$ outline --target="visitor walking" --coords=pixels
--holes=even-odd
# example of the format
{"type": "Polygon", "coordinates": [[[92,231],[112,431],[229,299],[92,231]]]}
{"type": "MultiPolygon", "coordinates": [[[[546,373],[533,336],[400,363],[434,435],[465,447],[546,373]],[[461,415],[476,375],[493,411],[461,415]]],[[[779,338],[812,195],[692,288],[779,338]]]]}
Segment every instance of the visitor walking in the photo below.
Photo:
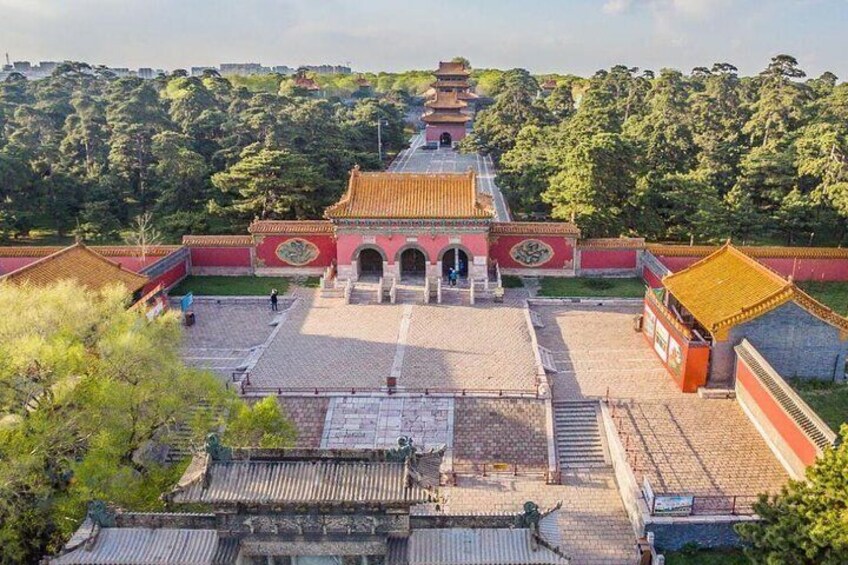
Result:
{"type": "Polygon", "coordinates": [[[270,296],[270,298],[271,310],[275,312],[278,311],[278,293],[277,289],[272,289],[270,296]]]}
{"type": "Polygon", "coordinates": [[[449,272],[449,278],[450,286],[456,286],[458,277],[458,275],[457,271],[453,268],[451,268],[449,272]]]}

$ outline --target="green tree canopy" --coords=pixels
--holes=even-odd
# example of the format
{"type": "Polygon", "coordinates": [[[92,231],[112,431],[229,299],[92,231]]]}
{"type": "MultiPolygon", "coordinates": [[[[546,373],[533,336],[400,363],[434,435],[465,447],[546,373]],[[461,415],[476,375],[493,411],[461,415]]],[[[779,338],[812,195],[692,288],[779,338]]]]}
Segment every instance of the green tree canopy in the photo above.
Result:
{"type": "Polygon", "coordinates": [[[818,461],[808,469],[805,481],[792,481],[773,497],[762,495],[753,508],[760,517],[760,521],[741,524],[736,527],[743,540],[750,545],[746,552],[755,563],[779,564],[788,563],[802,565],[836,565],[848,562],[848,426],[843,426],[841,433],[841,443],[836,449],[828,449],[818,461]]]}

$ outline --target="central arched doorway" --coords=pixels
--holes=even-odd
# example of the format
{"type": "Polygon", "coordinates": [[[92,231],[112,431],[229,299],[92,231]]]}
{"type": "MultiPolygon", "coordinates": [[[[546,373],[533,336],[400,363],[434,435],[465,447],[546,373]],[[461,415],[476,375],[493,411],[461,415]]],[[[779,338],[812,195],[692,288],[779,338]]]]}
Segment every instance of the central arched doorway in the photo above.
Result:
{"type": "Polygon", "coordinates": [[[452,144],[452,137],[450,133],[448,132],[443,132],[440,137],[440,145],[443,146],[451,146],[452,144]]]}
{"type": "Polygon", "coordinates": [[[403,251],[400,256],[400,274],[402,278],[423,278],[426,273],[426,258],[424,254],[421,250],[414,248],[410,248],[403,251]]]}
{"type": "Polygon", "coordinates": [[[359,277],[373,277],[378,278],[383,276],[383,256],[375,249],[371,248],[361,249],[358,258],[359,277]]]}
{"type": "Polygon", "coordinates": [[[457,269],[461,278],[466,278],[468,275],[468,254],[462,249],[451,248],[444,253],[442,257],[442,273],[446,278],[452,268],[457,269]]]}

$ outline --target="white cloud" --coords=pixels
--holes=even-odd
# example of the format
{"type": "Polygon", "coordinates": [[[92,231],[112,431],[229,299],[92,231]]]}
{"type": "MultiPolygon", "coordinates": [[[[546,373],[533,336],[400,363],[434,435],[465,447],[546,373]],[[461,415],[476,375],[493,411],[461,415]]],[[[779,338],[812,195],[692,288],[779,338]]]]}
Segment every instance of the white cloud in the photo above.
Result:
{"type": "Polygon", "coordinates": [[[609,0],[604,3],[603,7],[603,11],[608,14],[616,15],[627,11],[630,7],[632,3],[632,0],[609,0]]]}
{"type": "Polygon", "coordinates": [[[617,15],[641,8],[646,8],[658,16],[681,16],[700,19],[710,17],[732,2],[732,0],[607,0],[602,8],[606,14],[617,15]]]}

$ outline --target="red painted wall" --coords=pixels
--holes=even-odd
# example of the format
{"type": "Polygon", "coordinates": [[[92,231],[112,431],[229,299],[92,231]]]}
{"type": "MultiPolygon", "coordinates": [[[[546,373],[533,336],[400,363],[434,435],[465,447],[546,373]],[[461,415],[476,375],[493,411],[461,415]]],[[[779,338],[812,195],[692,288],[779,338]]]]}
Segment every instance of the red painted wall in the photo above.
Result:
{"type": "Polygon", "coordinates": [[[643,279],[647,285],[651,288],[659,288],[663,287],[662,281],[649,269],[643,266],[643,279]]]}
{"type": "Polygon", "coordinates": [[[175,284],[187,276],[188,272],[186,261],[183,261],[157,277],[149,281],[145,286],[143,290],[143,294],[146,294],[150,292],[160,284],[166,289],[175,284]]]}
{"type": "MultiPolygon", "coordinates": [[[[162,259],[162,256],[149,256],[144,262],[139,256],[105,256],[108,260],[121,265],[124,269],[135,272],[138,272],[146,266],[148,266],[162,259]]],[[[44,257],[45,256],[39,256],[35,257],[8,257],[0,258],[0,274],[5,274],[21,268],[44,257]]]]}
{"type": "Polygon", "coordinates": [[[250,247],[191,247],[190,250],[192,265],[198,267],[251,267],[251,262],[250,247]]]}
{"type": "Polygon", "coordinates": [[[263,267],[267,268],[282,267],[294,268],[299,267],[326,267],[331,265],[336,258],[336,243],[334,238],[331,234],[309,235],[269,235],[261,236],[261,240],[256,246],[257,267],[263,267]],[[291,265],[281,260],[276,253],[278,246],[291,239],[301,239],[309,241],[318,247],[319,255],[311,262],[305,265],[291,265]]]}
{"type": "Polygon", "coordinates": [[[752,373],[746,364],[737,357],[736,374],[737,384],[745,388],[751,399],[755,402],[789,447],[805,465],[810,465],[815,462],[817,454],[816,447],[798,426],[796,422],[786,414],[783,409],[752,373]]]}
{"type": "Polygon", "coordinates": [[[586,248],[580,250],[581,256],[580,263],[581,270],[602,269],[635,269],[637,264],[637,249],[598,249],[586,248]]]}
{"type": "Polygon", "coordinates": [[[5,257],[0,259],[0,275],[6,274],[21,268],[39,259],[41,257],[5,257]]]}
{"type": "Polygon", "coordinates": [[[667,267],[673,272],[677,272],[691,265],[703,257],[688,257],[666,256],[657,256],[661,263],[667,267]]]}
{"type": "MultiPolygon", "coordinates": [[[[848,259],[838,258],[814,258],[804,259],[784,258],[757,258],[757,260],[785,277],[793,275],[796,281],[848,281],[848,259]]],[[[659,260],[673,272],[677,272],[691,265],[703,257],[694,256],[658,256],[659,260]]]]}
{"type": "Polygon", "coordinates": [[[848,281],[848,259],[836,258],[815,258],[805,259],[779,258],[760,258],[759,261],[786,277],[793,275],[796,281],[848,281]]]}
{"type": "Polygon", "coordinates": [[[569,268],[573,267],[574,253],[574,240],[563,236],[509,235],[499,235],[491,241],[489,253],[492,260],[496,260],[501,268],[517,268],[526,269],[530,268],[549,269],[561,269],[565,267],[569,268]],[[513,247],[525,240],[539,240],[552,247],[554,254],[548,262],[532,267],[527,266],[517,262],[511,257],[510,252],[513,247]]]}
{"type": "Polygon", "coordinates": [[[682,392],[693,393],[706,384],[709,364],[710,348],[706,343],[698,342],[691,342],[689,338],[678,330],[668,319],[669,313],[646,298],[644,303],[643,336],[666,368],[671,376],[680,388],[682,392]],[[679,346],[680,361],[676,368],[671,362],[674,356],[671,352],[674,342],[679,346]],[[662,326],[668,333],[668,341],[663,348],[661,341],[656,338],[662,326]],[[653,331],[651,331],[650,314],[656,317],[656,321],[653,331]],[[665,351],[665,356],[661,355],[661,351],[665,351]]]}
{"type": "MultiPolygon", "coordinates": [[[[403,247],[410,245],[416,245],[424,249],[431,264],[436,264],[439,259],[439,253],[447,248],[456,247],[457,243],[451,243],[449,235],[431,235],[424,232],[416,235],[409,235],[418,239],[414,243],[408,242],[407,236],[394,235],[390,237],[381,235],[374,236],[374,244],[366,244],[364,237],[360,234],[339,234],[337,243],[338,255],[338,261],[340,265],[348,265],[352,264],[356,250],[363,245],[370,245],[382,249],[385,253],[389,264],[394,264],[397,252],[403,247]]],[[[473,262],[475,258],[488,256],[488,243],[486,235],[482,233],[468,233],[460,235],[460,245],[473,255],[468,259],[473,262]]]]}

